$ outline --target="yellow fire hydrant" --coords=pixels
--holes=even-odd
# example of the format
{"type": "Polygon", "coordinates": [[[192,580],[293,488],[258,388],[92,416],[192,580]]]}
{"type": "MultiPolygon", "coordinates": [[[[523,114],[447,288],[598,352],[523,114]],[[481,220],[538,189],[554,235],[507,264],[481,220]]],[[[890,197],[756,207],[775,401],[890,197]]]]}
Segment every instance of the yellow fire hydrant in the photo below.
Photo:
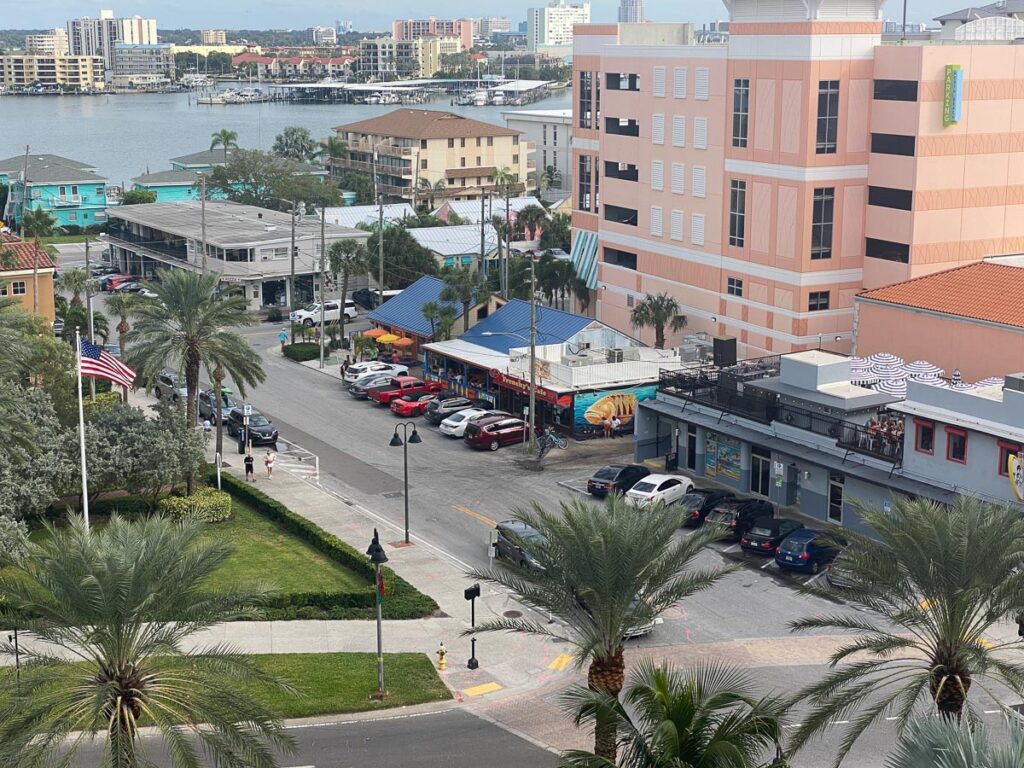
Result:
{"type": "Polygon", "coordinates": [[[445,656],[447,652],[443,642],[441,642],[436,652],[438,659],[438,666],[439,670],[445,670],[446,666],[445,656]]]}

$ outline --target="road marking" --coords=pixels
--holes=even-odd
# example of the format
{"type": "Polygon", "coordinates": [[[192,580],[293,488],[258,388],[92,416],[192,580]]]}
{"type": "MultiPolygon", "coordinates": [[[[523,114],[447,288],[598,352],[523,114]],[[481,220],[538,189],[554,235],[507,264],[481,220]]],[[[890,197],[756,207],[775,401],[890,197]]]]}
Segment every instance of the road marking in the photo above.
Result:
{"type": "Polygon", "coordinates": [[[760,567],[761,571],[769,567],[770,566],[775,564],[773,559],[770,559],[768,562],[761,566],[760,567]]]}
{"type": "Polygon", "coordinates": [[[488,694],[502,689],[501,685],[495,682],[489,682],[462,691],[463,695],[473,697],[488,694]]]}
{"type": "Polygon", "coordinates": [[[834,721],[830,724],[835,725],[843,725],[848,724],[851,722],[847,720],[842,720],[840,721],[834,721]]]}
{"type": "Polygon", "coordinates": [[[496,521],[482,514],[476,512],[464,506],[453,503],[452,508],[461,512],[475,519],[492,527],[497,525],[496,521]]]}
{"type": "Polygon", "coordinates": [[[557,671],[564,671],[574,659],[571,655],[563,653],[557,656],[548,666],[549,669],[557,671]]]}
{"type": "Polygon", "coordinates": [[[728,553],[741,550],[740,549],[740,545],[734,544],[730,546],[723,550],[724,553],[728,553]]]}
{"type": "Polygon", "coordinates": [[[660,469],[664,469],[664,461],[655,459],[647,459],[643,462],[649,466],[660,469]]]}
{"type": "Polygon", "coordinates": [[[1001,710],[986,710],[982,712],[985,714],[997,714],[1001,712],[1001,710]]]}
{"type": "Polygon", "coordinates": [[[984,638],[978,638],[978,644],[987,649],[990,649],[994,647],[994,644],[988,640],[984,638]]]}

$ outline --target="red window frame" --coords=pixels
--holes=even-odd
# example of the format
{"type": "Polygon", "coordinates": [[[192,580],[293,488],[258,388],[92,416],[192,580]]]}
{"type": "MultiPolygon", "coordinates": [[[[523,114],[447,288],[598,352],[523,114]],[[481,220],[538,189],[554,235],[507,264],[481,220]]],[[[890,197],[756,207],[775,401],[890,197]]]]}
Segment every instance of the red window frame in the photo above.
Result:
{"type": "Polygon", "coordinates": [[[915,432],[915,451],[930,455],[934,455],[935,439],[935,426],[933,421],[916,418],[914,418],[915,432]],[[920,437],[922,428],[930,428],[932,431],[932,446],[930,450],[926,450],[921,447],[920,437]]]}
{"type": "Polygon", "coordinates": [[[998,458],[997,472],[999,476],[1005,477],[1009,476],[1007,469],[1008,459],[1009,455],[1015,455],[1022,450],[1021,444],[1003,440],[997,440],[998,458]]]}
{"type": "Polygon", "coordinates": [[[967,464],[968,446],[968,434],[966,430],[948,426],[945,427],[946,439],[946,457],[947,461],[963,464],[967,464]],[[964,442],[963,459],[959,459],[951,457],[951,442],[950,437],[954,435],[962,437],[964,442]]]}

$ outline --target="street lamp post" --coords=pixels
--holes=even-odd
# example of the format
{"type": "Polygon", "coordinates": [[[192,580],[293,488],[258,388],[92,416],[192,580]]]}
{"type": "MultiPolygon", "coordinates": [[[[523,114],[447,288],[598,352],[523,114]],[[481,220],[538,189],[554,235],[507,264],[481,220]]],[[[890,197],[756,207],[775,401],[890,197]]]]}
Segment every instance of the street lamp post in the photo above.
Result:
{"type": "Polygon", "coordinates": [[[418,444],[422,441],[416,429],[415,422],[409,421],[397,424],[389,444],[390,447],[403,447],[404,469],[404,540],[406,545],[410,544],[409,527],[409,496],[408,461],[408,444],[418,444]],[[399,436],[399,427],[402,431],[402,437],[399,436]],[[409,431],[410,425],[412,428],[411,435],[409,431]]]}
{"type": "Polygon", "coordinates": [[[382,612],[383,584],[381,576],[381,566],[389,560],[380,542],[377,529],[375,527],[372,540],[366,552],[375,568],[375,579],[377,634],[377,665],[378,687],[375,698],[381,700],[385,697],[382,639],[382,612]]]}

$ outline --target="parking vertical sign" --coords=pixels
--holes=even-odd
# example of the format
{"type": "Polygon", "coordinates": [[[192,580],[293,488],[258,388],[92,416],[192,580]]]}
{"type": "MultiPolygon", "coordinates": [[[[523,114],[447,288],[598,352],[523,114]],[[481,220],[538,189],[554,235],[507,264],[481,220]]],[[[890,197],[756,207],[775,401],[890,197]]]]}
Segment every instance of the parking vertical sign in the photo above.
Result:
{"type": "Polygon", "coordinates": [[[943,112],[943,126],[949,126],[959,123],[961,118],[963,93],[963,72],[960,65],[945,65],[943,112]]]}

